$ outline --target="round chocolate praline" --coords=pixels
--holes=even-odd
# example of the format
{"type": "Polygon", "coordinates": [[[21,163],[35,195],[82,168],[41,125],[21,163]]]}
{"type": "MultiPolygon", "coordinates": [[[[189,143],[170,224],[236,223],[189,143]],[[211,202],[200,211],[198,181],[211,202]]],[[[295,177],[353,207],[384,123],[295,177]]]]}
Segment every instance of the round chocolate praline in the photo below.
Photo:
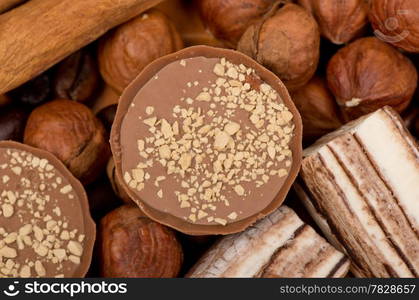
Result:
{"type": "Polygon", "coordinates": [[[86,193],[80,183],[55,156],[43,150],[37,149],[17,142],[1,141],[0,147],[0,277],[84,277],[90,265],[95,237],[95,225],[90,216],[86,193]]]}
{"type": "MultiPolygon", "coordinates": [[[[297,174],[301,161],[301,119],[285,87],[275,75],[248,57],[235,51],[204,46],[198,46],[185,49],[157,60],[146,68],[123,93],[112,130],[111,143],[116,166],[116,172],[128,194],[149,217],[183,232],[194,235],[213,234],[227,234],[240,231],[274,210],[281,204],[297,174]],[[240,81],[241,92],[254,91],[264,97],[263,106],[269,116],[283,112],[287,117],[284,127],[286,140],[275,138],[268,131],[269,118],[262,126],[257,117],[249,117],[256,113],[257,107],[245,108],[247,97],[238,100],[238,106],[221,104],[224,100],[213,100],[215,95],[222,97],[235,92],[221,86],[221,93],[215,91],[217,79],[221,77],[233,85],[240,81]],[[207,140],[203,139],[202,144],[207,143],[213,153],[203,157],[202,161],[196,159],[196,148],[189,151],[193,158],[183,157],[181,152],[161,161],[165,155],[161,145],[173,147],[173,143],[181,144],[187,130],[183,126],[187,118],[182,109],[202,112],[202,124],[197,125],[195,135],[208,124],[212,126],[207,140]],[[259,160],[261,173],[256,176],[254,167],[244,166],[246,159],[236,165],[237,172],[230,181],[224,181],[222,189],[214,189],[216,180],[209,184],[215,194],[208,196],[204,175],[207,169],[211,175],[226,173],[229,167],[222,166],[223,171],[215,171],[213,164],[218,158],[237,154],[240,145],[248,147],[256,145],[249,155],[259,160]],[[172,128],[178,121],[179,133],[174,137],[163,132],[168,123],[172,128]],[[250,143],[241,135],[251,133],[260,142],[250,143]],[[221,136],[230,130],[229,145],[224,145],[221,136]],[[224,74],[213,70],[218,63],[224,66],[224,74]],[[189,194],[188,203],[183,202],[189,189],[194,187],[198,190],[189,194]],[[239,125],[239,131],[226,129],[228,124],[239,125]],[[214,116],[222,117],[222,121],[217,128],[214,116]],[[277,157],[272,151],[267,151],[268,146],[276,148],[277,157]],[[231,66],[239,73],[228,72],[231,66]],[[238,145],[231,145],[232,140],[238,145]]],[[[198,151],[205,149],[205,145],[199,145],[198,151]]]]}

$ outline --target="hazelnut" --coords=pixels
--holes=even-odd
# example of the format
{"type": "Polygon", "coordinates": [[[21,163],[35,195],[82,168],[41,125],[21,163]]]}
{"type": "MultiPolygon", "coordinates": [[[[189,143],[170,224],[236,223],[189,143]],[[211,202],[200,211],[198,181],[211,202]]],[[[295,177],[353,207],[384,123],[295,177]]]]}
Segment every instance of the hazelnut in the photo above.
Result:
{"type": "Polygon", "coordinates": [[[57,156],[82,183],[86,184],[94,180],[97,176],[104,168],[109,157],[110,153],[109,144],[105,138],[105,130],[100,122],[93,114],[89,108],[84,105],[74,101],[68,100],[56,100],[45,104],[33,110],[29,117],[24,134],[24,143],[46,150],[57,156]]]}
{"type": "Polygon", "coordinates": [[[120,26],[105,36],[100,43],[99,56],[99,64],[100,72],[106,83],[116,90],[120,94],[128,84],[141,72],[144,67],[157,58],[176,51],[183,47],[183,43],[177,30],[168,18],[162,13],[154,9],[143,14],[120,26]]]}
{"type": "Polygon", "coordinates": [[[373,27],[375,35],[380,39],[395,46],[410,52],[419,53],[419,1],[415,0],[371,0],[370,3],[369,18],[373,27]]]}
{"type": "Polygon", "coordinates": [[[328,0],[299,0],[298,3],[308,10],[318,22],[321,34],[327,39],[336,44],[343,44],[348,42],[362,33],[365,29],[368,23],[368,5],[365,0],[348,0],[344,1],[328,0]]]}
{"type": "Polygon", "coordinates": [[[328,89],[325,80],[319,77],[314,77],[304,86],[290,95],[301,115],[303,123],[303,138],[306,145],[310,144],[322,136],[340,127],[342,123],[340,119],[338,107],[334,98],[328,89]]]}
{"type": "Polygon", "coordinates": [[[27,118],[29,113],[24,109],[18,106],[8,105],[10,106],[3,107],[0,111],[0,140],[12,140],[20,142],[22,141],[27,118]]]}
{"type": "Polygon", "coordinates": [[[116,195],[124,202],[128,204],[132,204],[133,203],[131,199],[123,187],[118,176],[116,176],[115,169],[115,164],[113,158],[110,158],[109,162],[108,162],[106,170],[108,178],[111,184],[113,190],[116,195]]]}
{"type": "Polygon", "coordinates": [[[271,7],[274,1],[270,0],[199,0],[199,8],[202,19],[205,25],[216,38],[224,42],[228,46],[232,48],[236,48],[238,42],[247,28],[265,14],[271,7]]]}
{"type": "Polygon", "coordinates": [[[81,102],[83,102],[91,98],[94,94],[99,84],[99,73],[95,61],[89,52],[85,48],[71,55],[58,65],[55,73],[54,84],[54,91],[57,98],[69,99],[81,102]]]}
{"type": "Polygon", "coordinates": [[[123,205],[105,216],[101,221],[99,232],[99,241],[98,245],[101,261],[101,275],[105,277],[176,277],[180,270],[183,260],[183,255],[182,248],[176,238],[174,231],[145,217],[136,205],[123,205]]]}
{"type": "Polygon", "coordinates": [[[313,17],[304,9],[297,5],[291,3],[283,5],[278,3],[263,19],[250,26],[243,35],[238,44],[238,50],[253,58],[276,74],[284,83],[289,90],[295,90],[304,85],[310,80],[316,70],[319,59],[319,52],[320,36],[317,24],[313,17]]]}
{"type": "Polygon", "coordinates": [[[373,37],[369,37],[360,39],[339,50],[332,58],[329,63],[327,69],[327,81],[330,89],[336,98],[337,102],[343,111],[344,117],[348,120],[357,118],[363,115],[374,111],[386,105],[392,106],[397,112],[402,112],[409,104],[417,85],[417,72],[411,61],[391,46],[373,37]]]}
{"type": "Polygon", "coordinates": [[[199,13],[199,9],[198,9],[200,1],[171,0],[172,1],[164,1],[155,7],[167,15],[168,15],[175,25],[186,47],[197,45],[206,45],[216,47],[224,47],[224,43],[215,38],[205,27],[199,13]]]}

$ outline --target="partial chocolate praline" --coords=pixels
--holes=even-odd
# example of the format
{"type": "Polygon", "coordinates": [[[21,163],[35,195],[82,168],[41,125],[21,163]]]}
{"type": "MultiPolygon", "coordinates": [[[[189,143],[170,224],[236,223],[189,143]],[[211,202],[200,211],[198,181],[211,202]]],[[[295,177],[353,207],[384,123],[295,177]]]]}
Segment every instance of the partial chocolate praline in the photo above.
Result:
{"type": "MultiPolygon", "coordinates": [[[[111,134],[111,146],[116,168],[116,174],[127,193],[149,217],[159,222],[191,235],[220,234],[228,234],[241,231],[273,211],[281,205],[292,184],[295,179],[301,164],[302,141],[302,129],[301,118],[290,97],[286,88],[278,77],[247,56],[236,51],[205,46],[194,46],[161,58],[148,65],[144,70],[127,88],[121,96],[111,134]],[[210,68],[198,62],[207,59],[214,63],[215,59],[221,60],[223,58],[237,67],[241,65],[254,70],[256,82],[250,82],[251,86],[256,86],[259,91],[260,85],[266,83],[277,93],[285,109],[292,114],[292,134],[287,146],[291,152],[289,159],[291,163],[287,165],[287,175],[281,178],[269,180],[266,186],[259,187],[261,190],[250,190],[251,198],[245,187],[255,182],[244,183],[245,194],[242,198],[250,201],[249,197],[253,201],[244,205],[239,204],[238,197],[234,194],[235,199],[230,199],[233,207],[239,205],[243,207],[243,212],[238,211],[237,221],[232,218],[223,224],[206,223],[202,220],[192,221],[179,216],[179,208],[172,205],[178,205],[176,197],[169,195],[173,200],[170,204],[164,194],[157,197],[154,188],[153,181],[148,181],[142,191],[128,186],[124,177],[124,172],[128,165],[133,163],[135,152],[133,146],[137,139],[146,139],[148,136],[137,136],[141,134],[147,134],[142,123],[147,116],[144,111],[148,106],[153,105],[159,118],[166,118],[169,122],[174,120],[166,110],[169,104],[157,101],[151,97],[144,97],[140,92],[144,89],[150,93],[148,84],[154,79],[159,79],[156,75],[161,72],[166,84],[170,84],[172,81],[183,82],[182,72],[174,72],[173,75],[164,73],[167,67],[178,61],[182,65],[190,62],[194,66],[202,66],[196,73],[205,74],[210,68]],[[137,116],[138,126],[126,126],[133,120],[132,111],[137,112],[141,111],[143,115],[137,116]],[[139,193],[145,193],[146,197],[140,197],[139,193]],[[264,193],[268,200],[260,198],[264,193]],[[173,80],[167,80],[166,76],[173,77],[173,80]],[[163,203],[167,203],[168,207],[162,207],[163,203]],[[241,212],[244,217],[240,218],[241,212]]],[[[167,99],[167,102],[179,104],[183,107],[190,108],[203,108],[203,104],[196,102],[180,102],[175,99],[167,99]]],[[[158,167],[150,172],[152,177],[169,175],[162,168],[158,167]]],[[[247,124],[243,125],[238,112],[239,117],[233,115],[232,119],[248,129],[247,124]]],[[[170,179],[168,183],[162,182],[161,186],[170,190],[166,185],[173,185],[175,179],[170,179]]],[[[177,91],[173,95],[169,94],[169,98],[176,97],[177,91]]],[[[199,94],[196,89],[191,88],[193,92],[199,94]]],[[[198,78],[204,80],[208,78],[203,76],[198,78]]],[[[208,143],[213,144],[213,137],[208,143]]],[[[159,90],[160,98],[163,92],[159,90]]],[[[268,125],[264,124],[263,130],[268,125]]],[[[181,190],[180,180],[178,185],[181,190]]]]}
{"type": "Polygon", "coordinates": [[[0,192],[1,196],[0,205],[0,258],[0,277],[84,277],[90,265],[91,261],[96,230],[95,225],[90,215],[87,197],[82,185],[58,159],[48,152],[20,143],[3,140],[0,144],[0,192]]]}

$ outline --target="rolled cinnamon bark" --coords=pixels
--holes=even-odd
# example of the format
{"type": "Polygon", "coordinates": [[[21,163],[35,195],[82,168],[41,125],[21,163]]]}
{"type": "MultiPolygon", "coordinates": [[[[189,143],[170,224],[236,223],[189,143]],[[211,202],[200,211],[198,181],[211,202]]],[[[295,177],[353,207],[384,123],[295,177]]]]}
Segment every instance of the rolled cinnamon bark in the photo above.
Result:
{"type": "Polygon", "coordinates": [[[5,12],[22,3],[28,0],[2,0],[0,3],[0,14],[5,12]]]}
{"type": "Polygon", "coordinates": [[[32,0],[0,16],[0,41],[0,94],[8,91],[27,81],[69,55],[97,38],[113,27],[122,23],[161,2],[161,0],[98,0],[94,1],[74,0],[32,0]]]}

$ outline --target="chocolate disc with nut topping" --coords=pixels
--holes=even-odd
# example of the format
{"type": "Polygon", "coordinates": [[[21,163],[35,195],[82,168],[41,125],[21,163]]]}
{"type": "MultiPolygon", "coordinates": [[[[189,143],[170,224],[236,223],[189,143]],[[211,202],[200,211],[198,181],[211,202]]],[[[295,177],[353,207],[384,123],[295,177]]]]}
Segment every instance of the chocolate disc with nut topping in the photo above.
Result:
{"type": "Polygon", "coordinates": [[[95,235],[95,225],[90,216],[88,203],[86,194],[82,186],[56,157],[49,153],[26,145],[14,142],[0,142],[0,277],[84,277],[90,265],[95,235]]]}
{"type": "Polygon", "coordinates": [[[116,167],[116,173],[128,194],[150,218],[190,235],[217,234],[228,234],[241,231],[280,206],[297,174],[301,163],[301,119],[284,85],[275,75],[248,57],[235,51],[204,46],[198,46],[185,49],[157,60],[151,64],[130,84],[121,97],[111,135],[111,144],[116,167]]]}

